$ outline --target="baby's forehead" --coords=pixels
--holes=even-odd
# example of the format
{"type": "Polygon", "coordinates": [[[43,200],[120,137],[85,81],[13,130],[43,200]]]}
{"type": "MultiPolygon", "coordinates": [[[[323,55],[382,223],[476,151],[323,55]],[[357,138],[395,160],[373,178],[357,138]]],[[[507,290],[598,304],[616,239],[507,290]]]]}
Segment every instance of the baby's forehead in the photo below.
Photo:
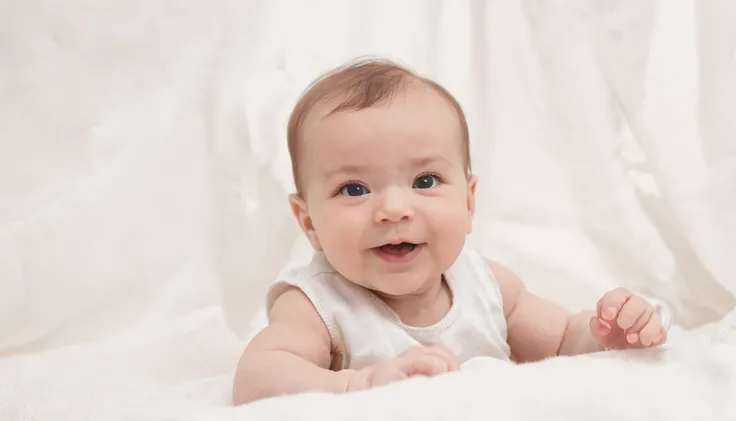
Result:
{"type": "Polygon", "coordinates": [[[417,82],[389,98],[385,98],[365,108],[344,106],[344,94],[314,104],[305,118],[302,127],[301,140],[308,143],[338,130],[349,136],[353,131],[373,131],[385,126],[399,130],[412,128],[416,131],[430,130],[447,132],[444,137],[448,140],[462,141],[462,124],[456,112],[450,103],[431,87],[417,82]]]}
{"type": "Polygon", "coordinates": [[[437,161],[439,157],[444,157],[445,161],[453,165],[462,165],[464,160],[462,135],[459,122],[451,107],[441,102],[433,104],[431,100],[421,96],[403,98],[398,96],[390,104],[378,105],[360,110],[345,110],[335,113],[330,105],[316,110],[314,120],[304,127],[305,131],[302,141],[302,161],[310,168],[309,173],[331,172],[332,166],[370,169],[413,169],[424,165],[431,160],[437,161]]]}

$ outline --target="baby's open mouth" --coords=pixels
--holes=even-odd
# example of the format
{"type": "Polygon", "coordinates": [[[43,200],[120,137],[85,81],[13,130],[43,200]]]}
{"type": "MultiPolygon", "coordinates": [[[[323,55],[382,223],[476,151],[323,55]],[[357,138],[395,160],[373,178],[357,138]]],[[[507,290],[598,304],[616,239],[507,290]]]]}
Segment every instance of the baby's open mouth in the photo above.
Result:
{"type": "Polygon", "coordinates": [[[408,253],[414,250],[417,246],[417,244],[404,242],[397,244],[386,244],[378,247],[383,251],[389,254],[393,254],[400,255],[408,253]]]}

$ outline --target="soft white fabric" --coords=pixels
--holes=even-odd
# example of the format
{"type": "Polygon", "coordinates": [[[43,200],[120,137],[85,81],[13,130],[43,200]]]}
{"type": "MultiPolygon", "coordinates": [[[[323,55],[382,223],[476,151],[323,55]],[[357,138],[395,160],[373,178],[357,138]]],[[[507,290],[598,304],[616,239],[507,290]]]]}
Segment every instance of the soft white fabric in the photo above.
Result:
{"type": "MultiPolygon", "coordinates": [[[[517,403],[525,410],[510,419],[584,419],[599,410],[626,411],[630,419],[710,419],[708,408],[732,406],[733,350],[730,345],[702,346],[683,357],[667,354],[665,363],[653,365],[624,353],[629,360],[567,359],[505,371],[491,366],[478,378],[463,374],[436,381],[421,381],[346,398],[300,397],[234,410],[227,408],[228,385],[250,323],[273,277],[290,256],[302,257],[304,247],[285,201],[291,186],[283,125],[297,95],[318,73],[356,55],[378,53],[396,57],[447,86],[464,104],[470,121],[474,166],[480,177],[474,245],[520,272],[531,289],[574,310],[591,306],[605,290],[620,284],[663,299],[687,328],[720,319],[733,305],[736,290],[735,227],[736,87],[734,51],[736,4],[732,2],[683,0],[567,1],[354,0],[169,2],[160,0],[84,1],[0,0],[0,356],[0,420],[283,419],[319,414],[323,418],[348,418],[409,419],[408,410],[427,417],[492,414],[503,420],[517,403]]],[[[733,335],[724,321],[719,338],[733,335]]]]}
{"type": "Polygon", "coordinates": [[[499,421],[552,420],[650,421],[654,419],[685,421],[700,419],[730,421],[736,416],[736,403],[732,398],[736,392],[736,312],[732,317],[729,337],[719,337],[722,341],[710,344],[710,333],[675,335],[679,347],[640,353],[635,351],[557,359],[527,366],[515,366],[492,359],[478,359],[466,364],[462,372],[429,380],[417,379],[365,392],[341,396],[318,394],[279,398],[235,408],[229,407],[230,365],[236,356],[237,343],[222,329],[220,314],[203,311],[180,320],[178,326],[153,325],[113,339],[57,350],[49,354],[28,355],[0,362],[3,378],[0,384],[0,420],[78,421],[82,419],[113,421],[211,421],[266,420],[270,421],[313,420],[404,420],[441,421],[456,417],[466,420],[487,420],[490,416],[499,421]]]}
{"type": "Polygon", "coordinates": [[[456,261],[443,275],[451,291],[453,302],[449,312],[438,322],[426,327],[408,326],[383,302],[365,289],[350,282],[343,277],[332,267],[324,253],[315,253],[309,264],[302,266],[290,267],[280,273],[269,290],[266,311],[267,316],[278,297],[289,287],[299,288],[309,299],[327,328],[338,363],[334,369],[362,369],[393,358],[413,346],[422,345],[428,346],[437,345],[449,348],[461,364],[480,356],[492,357],[504,361],[510,361],[510,351],[507,341],[507,331],[503,308],[503,299],[496,279],[482,256],[466,243],[456,261]]]}

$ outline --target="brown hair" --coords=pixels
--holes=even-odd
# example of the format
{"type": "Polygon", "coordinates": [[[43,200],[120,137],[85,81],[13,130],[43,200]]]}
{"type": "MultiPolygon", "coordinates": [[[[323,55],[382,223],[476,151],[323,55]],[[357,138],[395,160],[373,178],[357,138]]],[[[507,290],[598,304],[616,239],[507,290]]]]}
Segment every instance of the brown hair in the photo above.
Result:
{"type": "Polygon", "coordinates": [[[339,99],[338,103],[327,115],[346,110],[359,110],[390,101],[414,82],[418,82],[431,88],[451,104],[457,114],[460,125],[463,145],[463,156],[467,173],[471,173],[469,146],[469,132],[465,115],[458,101],[443,87],[434,81],[420,76],[408,69],[389,60],[368,58],[353,61],[325,73],[313,82],[301,96],[290,115],[287,131],[288,146],[292,164],[292,172],[297,191],[301,195],[302,189],[298,169],[298,155],[302,128],[311,111],[315,106],[339,99]]]}

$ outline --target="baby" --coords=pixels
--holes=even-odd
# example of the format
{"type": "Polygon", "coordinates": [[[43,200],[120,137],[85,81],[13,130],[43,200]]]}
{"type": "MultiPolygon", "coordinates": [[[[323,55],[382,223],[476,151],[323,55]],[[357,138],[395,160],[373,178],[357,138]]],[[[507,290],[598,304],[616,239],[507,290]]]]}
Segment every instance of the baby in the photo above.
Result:
{"type": "Polygon", "coordinates": [[[478,254],[465,241],[472,228],[477,180],[471,171],[468,128],[462,109],[454,97],[440,85],[388,61],[372,60],[352,63],[330,72],[315,82],[295,105],[287,130],[296,190],[288,199],[297,221],[316,252],[308,265],[283,271],[270,288],[267,299],[268,326],[249,343],[240,360],[232,390],[235,405],[267,397],[313,391],[340,393],[367,389],[416,376],[433,376],[453,371],[472,358],[483,356],[519,363],[606,350],[658,346],[667,340],[668,316],[645,299],[621,288],[606,293],[591,311],[572,314],[560,306],[530,293],[511,270],[478,254]]]}

